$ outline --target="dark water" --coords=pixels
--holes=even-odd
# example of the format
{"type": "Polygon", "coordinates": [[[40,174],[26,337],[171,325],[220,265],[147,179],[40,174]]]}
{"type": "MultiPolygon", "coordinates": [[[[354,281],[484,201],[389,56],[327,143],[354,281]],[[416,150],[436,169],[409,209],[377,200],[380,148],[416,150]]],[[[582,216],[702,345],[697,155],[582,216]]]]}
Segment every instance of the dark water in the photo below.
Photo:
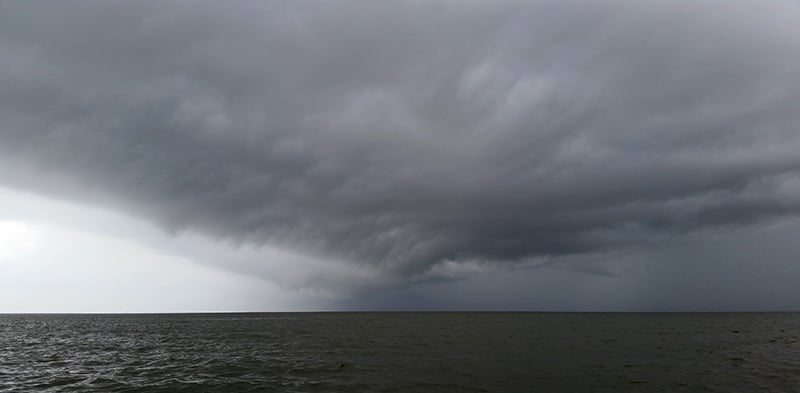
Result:
{"type": "Polygon", "coordinates": [[[591,392],[639,391],[644,392],[707,392],[800,391],[800,313],[739,314],[565,314],[509,313],[313,313],[307,314],[105,315],[0,315],[0,392],[131,392],[135,391],[236,392],[591,392]]]}

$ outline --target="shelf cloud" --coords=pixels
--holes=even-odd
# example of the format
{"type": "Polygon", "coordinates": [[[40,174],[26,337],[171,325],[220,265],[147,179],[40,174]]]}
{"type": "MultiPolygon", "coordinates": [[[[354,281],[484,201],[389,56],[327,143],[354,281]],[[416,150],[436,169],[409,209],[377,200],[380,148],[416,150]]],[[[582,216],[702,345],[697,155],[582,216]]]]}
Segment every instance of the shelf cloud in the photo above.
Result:
{"type": "Polygon", "coordinates": [[[515,1],[360,1],[222,2],[162,1],[2,2],[0,18],[0,185],[109,208],[154,222],[170,232],[190,231],[244,245],[272,245],[361,267],[401,280],[469,274],[486,266],[517,266],[543,258],[611,252],[695,233],[743,227],[794,217],[800,212],[800,5],[794,1],[515,1]]]}

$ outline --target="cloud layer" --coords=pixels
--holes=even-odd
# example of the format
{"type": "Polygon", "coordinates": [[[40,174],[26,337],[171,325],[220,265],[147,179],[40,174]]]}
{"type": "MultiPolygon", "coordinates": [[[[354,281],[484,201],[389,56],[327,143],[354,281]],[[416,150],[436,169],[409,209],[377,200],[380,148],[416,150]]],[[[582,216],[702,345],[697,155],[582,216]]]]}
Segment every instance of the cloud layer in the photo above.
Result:
{"type": "Polygon", "coordinates": [[[800,7],[795,1],[551,1],[259,2],[145,1],[3,2],[0,21],[0,182],[9,186],[119,209],[151,220],[173,231],[189,230],[246,244],[272,244],[376,269],[392,277],[409,278],[488,263],[522,263],[533,258],[610,251],[664,237],[779,219],[800,213],[800,110],[800,7]]]}

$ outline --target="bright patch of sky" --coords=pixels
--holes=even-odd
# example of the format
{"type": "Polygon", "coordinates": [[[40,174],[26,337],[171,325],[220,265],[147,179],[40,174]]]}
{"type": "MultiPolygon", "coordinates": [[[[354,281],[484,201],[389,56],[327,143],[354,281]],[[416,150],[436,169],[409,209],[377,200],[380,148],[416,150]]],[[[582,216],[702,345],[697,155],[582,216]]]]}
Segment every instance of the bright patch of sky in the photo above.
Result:
{"type": "MultiPolygon", "coordinates": [[[[0,190],[0,312],[154,312],[282,310],[303,308],[302,295],[285,291],[264,279],[212,267],[197,260],[193,256],[179,255],[159,245],[179,241],[142,222],[100,210],[50,200],[19,192],[0,190]]],[[[216,245],[222,250],[230,247],[216,245]]]]}

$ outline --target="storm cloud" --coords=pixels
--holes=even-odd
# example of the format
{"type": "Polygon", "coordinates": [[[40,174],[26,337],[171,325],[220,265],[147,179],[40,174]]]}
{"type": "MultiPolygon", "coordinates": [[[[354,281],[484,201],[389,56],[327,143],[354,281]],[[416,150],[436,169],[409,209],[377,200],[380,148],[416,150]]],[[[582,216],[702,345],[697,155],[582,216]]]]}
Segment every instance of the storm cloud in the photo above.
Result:
{"type": "Polygon", "coordinates": [[[151,221],[173,232],[190,231],[245,245],[273,245],[376,270],[402,280],[479,269],[484,265],[515,266],[543,258],[609,252],[694,233],[772,222],[800,214],[800,5],[795,1],[454,1],[218,2],[160,1],[8,1],[0,4],[0,184],[52,196],[113,208],[151,221]]]}

